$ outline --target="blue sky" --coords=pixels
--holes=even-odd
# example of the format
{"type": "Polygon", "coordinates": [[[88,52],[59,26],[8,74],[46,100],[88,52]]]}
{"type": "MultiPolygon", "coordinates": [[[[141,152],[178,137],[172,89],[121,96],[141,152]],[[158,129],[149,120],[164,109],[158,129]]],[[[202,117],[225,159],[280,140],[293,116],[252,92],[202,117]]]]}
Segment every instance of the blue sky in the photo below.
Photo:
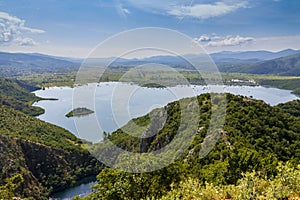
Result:
{"type": "Polygon", "coordinates": [[[300,49],[300,0],[219,0],[215,1],[207,0],[88,0],[0,0],[0,51],[23,52],[37,52],[63,56],[84,57],[98,44],[107,38],[120,32],[135,28],[150,27],[160,27],[172,29],[183,33],[193,38],[202,45],[209,52],[228,50],[236,51],[257,50],[259,49],[277,51],[288,48],[300,49]]]}

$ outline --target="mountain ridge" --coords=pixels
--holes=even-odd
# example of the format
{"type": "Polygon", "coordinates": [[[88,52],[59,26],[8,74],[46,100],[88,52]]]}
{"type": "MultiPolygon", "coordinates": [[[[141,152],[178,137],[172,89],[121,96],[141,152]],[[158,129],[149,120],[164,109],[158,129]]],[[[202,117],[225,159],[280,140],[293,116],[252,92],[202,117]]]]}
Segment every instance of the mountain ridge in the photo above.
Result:
{"type": "MultiPolygon", "coordinates": [[[[191,66],[186,66],[186,62],[182,60],[181,56],[170,56],[172,55],[153,56],[142,58],[116,58],[112,57],[108,58],[89,58],[85,59],[81,58],[74,58],[55,56],[37,53],[14,53],[0,52],[0,71],[7,72],[12,76],[13,69],[7,67],[16,67],[23,68],[27,70],[31,70],[33,72],[57,72],[60,70],[68,71],[73,70],[77,70],[82,62],[89,64],[108,64],[114,60],[114,66],[138,65],[136,64],[152,63],[169,64],[174,66],[172,67],[179,67],[188,68],[191,66]]],[[[276,59],[282,57],[294,55],[300,53],[300,50],[286,49],[281,51],[275,52],[267,51],[263,50],[259,51],[223,51],[215,53],[207,54],[217,63],[253,63],[263,61],[276,59]]],[[[187,54],[182,56],[191,59],[196,59],[202,55],[192,54],[187,54]]],[[[23,71],[16,73],[19,74],[25,73],[24,69],[23,71]]]]}

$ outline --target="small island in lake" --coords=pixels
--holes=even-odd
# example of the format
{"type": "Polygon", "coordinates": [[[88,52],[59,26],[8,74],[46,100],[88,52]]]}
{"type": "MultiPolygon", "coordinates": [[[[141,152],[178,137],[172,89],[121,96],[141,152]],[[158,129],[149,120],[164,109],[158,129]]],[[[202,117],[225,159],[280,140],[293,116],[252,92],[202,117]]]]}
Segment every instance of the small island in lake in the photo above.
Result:
{"type": "Polygon", "coordinates": [[[94,113],[95,112],[87,108],[81,107],[83,108],[76,108],[71,111],[65,115],[65,116],[69,118],[70,117],[82,116],[87,115],[94,113]]]}
{"type": "Polygon", "coordinates": [[[166,88],[166,86],[156,83],[148,83],[140,85],[141,87],[154,88],[166,88]]]}

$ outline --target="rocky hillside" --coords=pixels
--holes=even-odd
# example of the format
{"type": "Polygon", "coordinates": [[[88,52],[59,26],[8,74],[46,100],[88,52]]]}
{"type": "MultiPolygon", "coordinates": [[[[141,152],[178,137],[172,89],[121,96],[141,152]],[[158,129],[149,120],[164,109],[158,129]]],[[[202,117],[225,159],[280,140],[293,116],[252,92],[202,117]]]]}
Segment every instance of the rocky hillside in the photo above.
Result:
{"type": "Polygon", "coordinates": [[[77,138],[72,134],[64,129],[37,119],[24,113],[33,113],[29,103],[39,98],[32,94],[26,89],[15,81],[2,79],[0,82],[0,94],[1,98],[0,107],[0,191],[0,198],[6,199],[11,197],[1,195],[10,193],[17,197],[32,197],[35,199],[46,199],[53,192],[57,192],[73,185],[81,178],[97,174],[100,170],[100,163],[90,155],[88,151],[83,148],[81,140],[77,138]],[[24,181],[17,183],[12,191],[9,181],[11,178],[20,175],[24,181]]]}

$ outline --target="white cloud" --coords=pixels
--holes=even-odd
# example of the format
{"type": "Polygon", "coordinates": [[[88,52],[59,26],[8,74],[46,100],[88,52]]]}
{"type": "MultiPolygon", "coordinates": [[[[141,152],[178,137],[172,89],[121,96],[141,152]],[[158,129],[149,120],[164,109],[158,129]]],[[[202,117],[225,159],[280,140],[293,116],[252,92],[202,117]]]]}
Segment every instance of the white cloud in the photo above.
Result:
{"type": "Polygon", "coordinates": [[[131,13],[128,9],[124,8],[122,9],[125,14],[130,14],[131,13]]]}
{"type": "Polygon", "coordinates": [[[15,42],[21,45],[29,44],[34,45],[36,44],[33,39],[29,38],[25,38],[24,39],[23,34],[27,33],[40,34],[45,32],[45,31],[38,29],[30,28],[25,26],[25,20],[20,19],[16,17],[12,16],[7,13],[3,12],[0,12],[0,45],[8,45],[14,42],[15,42]]]}
{"type": "Polygon", "coordinates": [[[207,47],[213,47],[232,46],[237,46],[242,45],[247,43],[251,43],[255,41],[255,39],[251,37],[245,37],[237,35],[235,36],[224,36],[210,35],[212,36],[207,35],[203,35],[198,38],[195,38],[196,41],[201,42],[199,43],[207,47]]]}
{"type": "Polygon", "coordinates": [[[217,1],[213,0],[208,3],[203,3],[203,1],[191,0],[150,0],[152,1],[146,0],[123,0],[138,8],[151,12],[172,15],[180,18],[185,17],[189,17],[201,19],[205,19],[209,18],[216,17],[228,14],[242,8],[248,8],[248,0],[235,1],[231,0],[219,0],[217,1]]]}
{"type": "Polygon", "coordinates": [[[21,46],[33,46],[37,45],[37,41],[36,43],[32,38],[16,38],[14,41],[15,43],[21,46]]]}
{"type": "Polygon", "coordinates": [[[242,2],[237,3],[233,3],[217,2],[213,4],[197,4],[189,6],[182,6],[184,7],[178,6],[175,7],[167,13],[174,15],[178,17],[187,17],[185,16],[196,18],[205,19],[213,17],[221,16],[235,11],[241,8],[245,8],[247,7],[247,3],[242,1],[242,2]]]}
{"type": "Polygon", "coordinates": [[[131,13],[127,8],[124,8],[122,4],[116,4],[116,8],[118,13],[121,17],[126,18],[127,15],[131,13]]]}
{"type": "MultiPolygon", "coordinates": [[[[276,52],[279,51],[286,49],[296,49],[300,50],[300,35],[295,35],[293,36],[282,36],[260,37],[254,37],[256,38],[248,37],[241,37],[244,38],[251,38],[250,41],[246,39],[239,39],[240,42],[231,42],[231,44],[235,43],[239,43],[239,45],[229,45],[228,46],[228,42],[221,42],[227,38],[234,38],[238,36],[222,36],[223,39],[211,39],[211,41],[200,41],[201,35],[199,38],[195,38],[195,40],[201,44],[206,51],[211,53],[215,52],[226,51],[252,51],[263,50],[276,52]],[[210,42],[213,41],[213,43],[210,42]]],[[[207,36],[212,38],[217,37],[221,37],[219,36],[214,35],[210,36],[207,36]]]]}
{"type": "Polygon", "coordinates": [[[206,35],[204,35],[200,36],[201,37],[194,39],[200,42],[210,42],[211,41],[211,37],[206,35]]]}
{"type": "Polygon", "coordinates": [[[125,0],[123,1],[127,2],[132,5],[136,7],[141,9],[150,11],[154,11],[154,12],[158,10],[167,10],[171,7],[175,5],[181,5],[183,0],[150,0],[152,1],[146,0],[125,0]]]}

